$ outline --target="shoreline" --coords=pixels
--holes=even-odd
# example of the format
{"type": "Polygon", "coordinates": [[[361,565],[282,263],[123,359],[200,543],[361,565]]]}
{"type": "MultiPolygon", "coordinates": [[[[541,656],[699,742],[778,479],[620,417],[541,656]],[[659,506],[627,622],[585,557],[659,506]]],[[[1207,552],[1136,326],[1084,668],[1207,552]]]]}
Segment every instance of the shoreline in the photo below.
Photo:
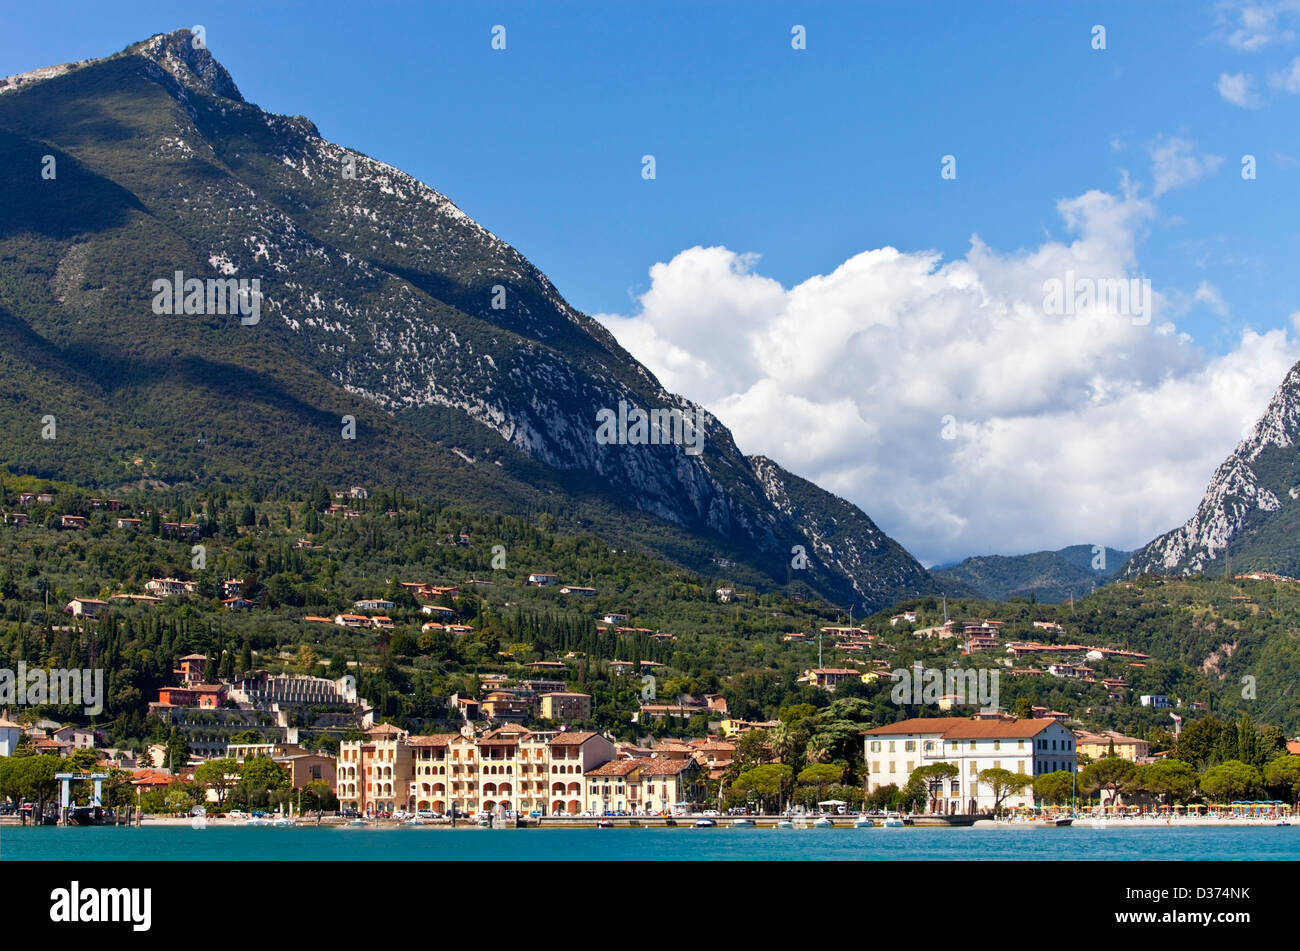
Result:
{"type": "MultiPolygon", "coordinates": [[[[192,816],[145,816],[140,827],[205,829],[210,828],[330,828],[354,830],[454,829],[449,819],[424,820],[416,827],[397,820],[370,820],[363,826],[353,826],[350,820],[333,817],[295,819],[293,825],[248,824],[248,819],[205,817],[197,827],[192,816]]],[[[1084,815],[1075,818],[1070,828],[1107,829],[1178,829],[1283,827],[1282,822],[1300,829],[1300,818],[1219,817],[1179,818],[1151,816],[1127,817],[1107,817],[1084,815]]],[[[530,820],[519,829],[598,828],[598,822],[611,822],[613,828],[669,828],[694,829],[696,817],[544,817],[530,820]]],[[[986,818],[967,826],[928,825],[923,828],[961,828],[1015,830],[1053,827],[1036,822],[986,818]]],[[[788,817],[770,816],[712,818],[716,829],[731,829],[733,819],[743,818],[753,822],[753,829],[776,830],[776,824],[788,817]]],[[[517,829],[512,821],[492,827],[480,826],[475,819],[456,822],[455,830],[496,831],[517,829]]],[[[846,817],[833,817],[835,829],[853,829],[856,816],[846,817]]],[[[136,828],[135,823],[123,824],[69,828],[136,828]]],[[[798,818],[793,821],[806,823],[809,828],[781,831],[808,831],[811,827],[812,818],[798,818]]],[[[877,823],[873,830],[885,831],[877,817],[872,817],[877,823]]],[[[5,822],[6,827],[21,827],[16,822],[5,822]]],[[[922,828],[908,822],[906,828],[922,828]]],[[[30,825],[26,828],[57,828],[30,825]]]]}

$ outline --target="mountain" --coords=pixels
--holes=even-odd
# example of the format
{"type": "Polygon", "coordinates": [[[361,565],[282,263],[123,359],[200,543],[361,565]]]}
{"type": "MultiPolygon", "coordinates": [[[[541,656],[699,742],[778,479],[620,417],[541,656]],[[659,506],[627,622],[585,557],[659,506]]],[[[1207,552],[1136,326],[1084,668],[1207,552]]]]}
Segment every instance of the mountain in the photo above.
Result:
{"type": "Polygon", "coordinates": [[[152,37],[109,57],[40,70],[0,82],[0,161],[16,172],[0,179],[0,321],[9,343],[0,357],[0,446],[11,470],[101,487],[195,485],[218,481],[259,489],[321,481],[398,487],[486,511],[552,514],[575,527],[646,545],[688,567],[711,572],[721,560],[733,581],[768,586],[794,581],[833,601],[874,608],[935,587],[925,570],[856,508],[765,460],[745,457],[722,422],[665,388],[600,325],[570,306],[542,273],[438,192],[391,166],[323,139],[310,119],[271,114],[244,100],[233,78],[187,30],[152,37]],[[598,413],[623,404],[645,410],[673,410],[702,423],[703,450],[695,455],[680,444],[605,444],[596,438],[598,413]],[[239,314],[219,306],[218,281],[248,281],[239,314]],[[807,551],[807,566],[790,575],[796,545],[807,551]],[[55,417],[55,438],[41,438],[49,416],[55,417]]]}
{"type": "Polygon", "coordinates": [[[1253,429],[1217,469],[1194,515],[1181,527],[1158,537],[1137,551],[1125,569],[1125,574],[1213,574],[1251,570],[1290,575],[1300,575],[1300,428],[1300,363],[1291,368],[1253,429]]]}
{"type": "Polygon", "coordinates": [[[1113,577],[1129,557],[1130,553],[1106,547],[1100,569],[1092,566],[1101,554],[1090,545],[1074,545],[1055,551],[1045,551],[1015,556],[975,556],[954,564],[931,568],[931,575],[937,582],[964,585],[990,600],[1007,600],[1014,597],[1032,597],[1041,603],[1059,603],[1071,597],[1082,597],[1113,577]]]}

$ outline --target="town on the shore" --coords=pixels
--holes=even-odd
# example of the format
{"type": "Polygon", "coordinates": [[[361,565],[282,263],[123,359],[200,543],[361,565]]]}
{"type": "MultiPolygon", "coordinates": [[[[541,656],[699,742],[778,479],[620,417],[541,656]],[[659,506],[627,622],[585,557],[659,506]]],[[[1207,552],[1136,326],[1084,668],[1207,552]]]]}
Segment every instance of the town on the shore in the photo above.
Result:
{"type": "MultiPolygon", "coordinates": [[[[505,652],[473,673],[472,687],[438,699],[445,709],[419,724],[389,722],[359,691],[352,660],[341,677],[292,671],[294,656],[258,666],[248,657],[183,653],[147,708],[168,738],[140,749],[114,748],[94,725],[47,719],[0,690],[0,822],[139,822],[144,817],[241,817],[373,822],[530,822],[738,815],[994,817],[1098,814],[1286,820],[1300,792],[1300,740],[1257,730],[1248,717],[1224,723],[1211,719],[1205,701],[1132,691],[1124,671],[1141,671],[1150,659],[1142,652],[1074,641],[1059,621],[1034,621],[1010,637],[998,619],[926,619],[916,610],[904,610],[872,630],[853,623],[783,633],[781,645],[829,650],[840,665],[809,666],[797,681],[825,702],[792,704],[770,721],[732,715],[726,692],[665,691],[683,672],[646,657],[599,657],[555,649],[532,661],[505,652]],[[1108,703],[1168,712],[1173,743],[1153,753],[1151,740],[1085,725],[1084,710],[1056,710],[1019,699],[1009,712],[984,693],[996,678],[1041,678],[1087,685],[1104,693],[1108,703]],[[845,685],[877,685],[908,678],[914,671],[894,668],[879,639],[893,630],[914,642],[949,643],[971,665],[965,687],[920,690],[923,670],[889,716],[845,685]],[[576,688],[593,666],[629,687],[634,738],[617,737],[593,722],[593,694],[576,688]],[[1180,738],[1214,752],[1203,764],[1177,754],[1180,738]]],[[[365,596],[335,614],[302,613],[301,624],[383,635],[398,626],[453,639],[474,634],[473,616],[458,608],[462,592],[498,583],[473,577],[457,581],[401,581],[391,589],[410,597],[398,623],[392,596],[365,596]]],[[[155,576],[134,591],[71,598],[60,609],[71,624],[93,627],[118,603],[138,612],[197,598],[196,581],[155,576]]],[[[200,538],[199,524],[161,520],[157,513],[121,514],[118,500],[89,499],[91,513],[106,513],[118,532],[138,531],[147,519],[158,536],[189,542],[200,538]]],[[[670,646],[676,634],[634,625],[629,613],[597,612],[596,637],[670,646]]],[[[525,588],[551,589],[577,605],[599,595],[591,585],[568,584],[554,570],[529,571],[525,588]]],[[[218,584],[221,610],[255,612],[245,579],[229,578],[218,584]]],[[[360,518],[366,490],[353,486],[324,509],[325,517],[360,518]]],[[[712,593],[717,604],[732,605],[750,595],[725,585],[712,593]]],[[[60,530],[85,531],[86,516],[61,515],[60,530]]],[[[20,506],[49,505],[52,494],[22,493],[20,506]]],[[[6,513],[5,524],[24,525],[27,515],[6,513]]]]}
{"type": "MultiPolygon", "coordinates": [[[[143,816],[237,816],[265,822],[270,815],[380,821],[473,819],[484,822],[641,817],[881,813],[949,816],[1054,815],[1067,810],[1094,814],[1282,818],[1295,812],[1292,801],[1194,796],[1198,778],[1189,766],[1150,752],[1150,742],[1117,732],[1070,728],[1071,713],[1035,706],[1019,717],[995,709],[955,716],[960,696],[940,696],[934,716],[912,717],[861,732],[861,789],[846,790],[842,766],[813,762],[797,775],[781,771],[780,736],[789,724],[734,719],[722,694],[641,701],[637,719],[708,715],[708,737],[647,737],[644,742],[622,742],[581,726],[591,716],[591,696],[565,689],[571,658],[530,662],[515,674],[483,673],[479,697],[454,695],[446,702],[461,724],[457,731],[420,734],[375,719],[350,674],[337,678],[256,670],[232,680],[209,676],[209,658],[197,652],[180,657],[173,685],[161,688],[149,711],[173,728],[180,743],[156,744],[138,753],[104,747],[96,729],[43,719],[20,723],[7,712],[0,719],[0,788],[7,796],[0,817],[22,822],[68,821],[80,798],[100,821],[140,821],[143,816]],[[52,755],[68,762],[43,789],[63,784],[63,798],[21,802],[23,757],[52,755]],[[313,729],[338,736],[337,753],[303,749],[296,724],[309,715],[313,729]],[[1165,784],[1142,783],[1144,768],[1165,784]],[[727,795],[728,777],[744,796],[727,795]],[[921,795],[909,798],[905,790],[920,785],[921,795]],[[103,790],[114,777],[112,800],[103,790]]],[[[1140,664],[1143,654],[1077,644],[1003,643],[996,620],[980,620],[915,630],[916,637],[963,637],[968,652],[995,651],[1045,664],[1043,669],[1010,667],[1007,674],[1042,673],[1069,679],[1093,675],[1082,657],[1119,656],[1140,664]]],[[[831,695],[848,680],[872,682],[891,673],[879,666],[809,668],[805,681],[831,695]]],[[[354,611],[320,623],[386,625],[392,604],[378,598],[356,602],[354,611]]],[[[873,638],[862,628],[828,627],[818,632],[850,652],[873,638]]],[[[640,679],[663,664],[614,660],[608,664],[623,676],[640,679]]],[[[456,586],[409,583],[416,597],[456,596],[456,586]]],[[[184,582],[160,577],[147,586],[160,599],[184,590],[184,582]]],[[[92,614],[103,602],[77,598],[66,607],[71,614],[92,614]]],[[[1300,740],[1290,740],[1276,761],[1300,762],[1300,740]]],[[[1134,699],[1143,706],[1174,707],[1170,696],[1144,695],[1134,699]]],[[[558,584],[553,575],[534,573],[530,584],[558,584]]],[[[890,619],[896,624],[916,622],[910,611],[890,619]]],[[[1107,690],[1124,691],[1122,679],[1109,678],[1107,690]]]]}

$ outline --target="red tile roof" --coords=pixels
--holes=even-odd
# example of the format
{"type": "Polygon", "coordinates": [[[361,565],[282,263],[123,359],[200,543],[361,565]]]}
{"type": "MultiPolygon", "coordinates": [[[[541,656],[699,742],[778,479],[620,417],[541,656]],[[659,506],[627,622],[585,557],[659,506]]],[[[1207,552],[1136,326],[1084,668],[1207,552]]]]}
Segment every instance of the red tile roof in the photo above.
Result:
{"type": "Polygon", "coordinates": [[[418,747],[446,747],[451,740],[460,734],[438,734],[410,737],[408,741],[408,745],[418,747]]]}
{"type": "Polygon", "coordinates": [[[873,736],[937,734],[949,739],[1012,738],[1023,738],[1035,736],[1056,721],[1049,718],[1024,719],[1011,721],[995,720],[977,720],[961,717],[938,717],[934,718],[911,718],[863,732],[863,735],[873,736]]]}
{"type": "Polygon", "coordinates": [[[550,740],[548,745],[580,745],[599,735],[595,732],[583,731],[569,731],[560,733],[550,740]]]}
{"type": "Polygon", "coordinates": [[[932,733],[942,733],[960,723],[968,722],[966,718],[960,717],[937,717],[935,718],[910,718],[862,732],[866,735],[890,735],[932,733]]]}
{"type": "Polygon", "coordinates": [[[675,775],[698,766],[692,758],[678,760],[660,759],[641,760],[642,776],[662,776],[675,775]]]}

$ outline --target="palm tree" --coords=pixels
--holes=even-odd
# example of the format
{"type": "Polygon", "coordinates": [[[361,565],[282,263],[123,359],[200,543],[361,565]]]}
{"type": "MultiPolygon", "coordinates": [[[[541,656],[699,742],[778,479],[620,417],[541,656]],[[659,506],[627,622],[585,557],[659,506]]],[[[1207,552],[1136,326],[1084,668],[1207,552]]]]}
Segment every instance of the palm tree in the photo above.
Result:
{"type": "Polygon", "coordinates": [[[809,764],[821,764],[830,763],[832,759],[832,751],[830,747],[830,742],[826,737],[818,736],[810,740],[805,752],[805,758],[809,764]]]}

